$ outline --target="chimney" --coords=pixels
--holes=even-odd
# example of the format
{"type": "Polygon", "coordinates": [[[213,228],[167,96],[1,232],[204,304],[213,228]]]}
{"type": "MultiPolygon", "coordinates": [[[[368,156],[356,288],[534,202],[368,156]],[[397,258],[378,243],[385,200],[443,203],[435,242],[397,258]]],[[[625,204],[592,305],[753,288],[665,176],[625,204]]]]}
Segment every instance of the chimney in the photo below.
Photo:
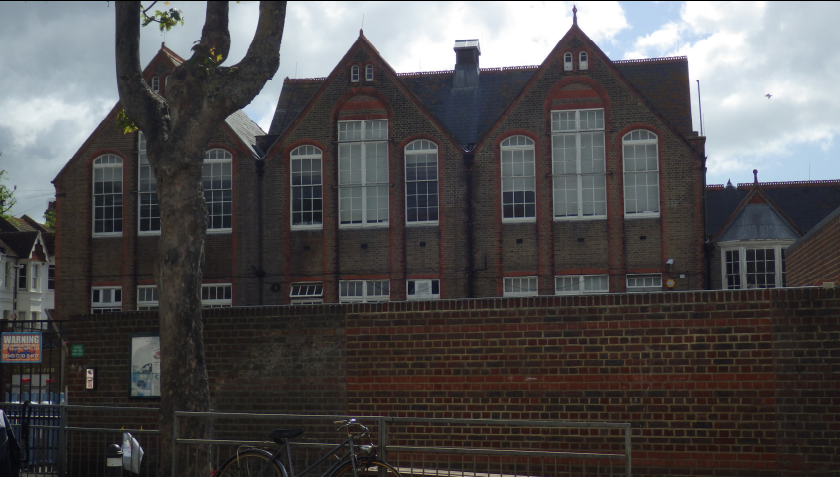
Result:
{"type": "Polygon", "coordinates": [[[468,88],[478,86],[479,64],[480,48],[478,39],[473,40],[457,40],[454,46],[454,50],[456,54],[456,61],[453,88],[468,88]]]}

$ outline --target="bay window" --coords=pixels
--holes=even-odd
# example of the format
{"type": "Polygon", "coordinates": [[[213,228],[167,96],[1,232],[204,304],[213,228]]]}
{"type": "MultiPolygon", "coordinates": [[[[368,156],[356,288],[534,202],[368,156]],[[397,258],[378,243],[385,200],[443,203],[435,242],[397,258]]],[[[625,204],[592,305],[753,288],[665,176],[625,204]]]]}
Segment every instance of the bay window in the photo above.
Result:
{"type": "Polygon", "coordinates": [[[745,289],[776,288],[785,286],[784,251],[793,241],[775,244],[756,243],[737,245],[721,245],[723,286],[727,289],[745,289]]]}

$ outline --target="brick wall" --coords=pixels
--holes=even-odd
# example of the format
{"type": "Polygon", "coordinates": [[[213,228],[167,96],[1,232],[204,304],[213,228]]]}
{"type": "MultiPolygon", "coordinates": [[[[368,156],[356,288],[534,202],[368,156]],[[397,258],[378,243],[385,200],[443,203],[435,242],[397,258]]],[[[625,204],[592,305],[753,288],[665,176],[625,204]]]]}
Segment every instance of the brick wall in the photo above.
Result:
{"type": "Polygon", "coordinates": [[[840,283],[840,211],[833,213],[834,217],[827,217],[828,221],[809,236],[807,236],[793,248],[789,248],[785,256],[787,285],[792,286],[804,286],[817,285],[827,282],[840,283]]]}
{"type": "MultiPolygon", "coordinates": [[[[694,292],[517,299],[491,299],[297,307],[213,309],[205,316],[205,336],[214,407],[221,411],[294,412],[424,417],[598,420],[632,422],[634,476],[828,476],[840,470],[840,298],[839,291],[809,288],[722,292],[694,292]]],[[[85,344],[85,358],[69,359],[69,401],[74,404],[157,405],[155,401],[138,401],[127,398],[128,333],[154,330],[153,314],[101,315],[74,318],[69,342],[85,344]],[[100,367],[100,390],[93,392],[82,391],[82,368],[93,365],[100,367]]],[[[446,437],[456,445],[475,441],[457,434],[446,437]]]]}

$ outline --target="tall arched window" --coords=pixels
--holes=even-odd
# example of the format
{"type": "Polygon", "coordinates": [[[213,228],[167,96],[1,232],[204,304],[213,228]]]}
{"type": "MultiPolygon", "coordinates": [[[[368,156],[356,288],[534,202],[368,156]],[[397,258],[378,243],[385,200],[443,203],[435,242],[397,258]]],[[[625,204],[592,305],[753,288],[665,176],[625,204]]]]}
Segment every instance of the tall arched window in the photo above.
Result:
{"type": "Polygon", "coordinates": [[[405,151],[406,210],[406,223],[436,223],[438,219],[438,148],[436,144],[427,140],[416,140],[406,146],[405,151]]]}
{"type": "Polygon", "coordinates": [[[572,110],[552,112],[552,148],[553,168],[554,214],[555,219],[606,218],[605,143],[604,131],[605,127],[603,108],[592,110],[572,110]]]}
{"type": "Polygon", "coordinates": [[[533,221],[535,217],[535,164],[534,141],[526,136],[513,136],[504,140],[501,144],[502,194],[502,210],[503,221],[533,221]]]}
{"type": "Polygon", "coordinates": [[[203,168],[203,188],[208,211],[208,231],[229,231],[232,227],[232,156],[228,151],[221,149],[212,149],[205,153],[203,168]]]}
{"type": "Polygon", "coordinates": [[[304,228],[321,227],[322,223],[322,152],[319,148],[309,145],[296,147],[290,154],[291,206],[291,224],[293,228],[304,228]]]}
{"type": "Polygon", "coordinates": [[[572,71],[573,69],[573,58],[571,53],[569,52],[568,52],[564,54],[564,71],[572,71]]]}
{"type": "Polygon", "coordinates": [[[351,68],[351,82],[358,82],[359,80],[359,66],[354,64],[351,68]]]}
{"type": "Polygon", "coordinates": [[[340,227],[351,226],[367,227],[372,226],[387,226],[389,217],[388,144],[388,120],[358,120],[356,121],[339,121],[338,126],[339,220],[340,227]]]}
{"type": "Polygon", "coordinates": [[[582,70],[588,70],[588,56],[587,52],[583,51],[581,51],[579,55],[579,69],[582,70]]]}
{"type": "Polygon", "coordinates": [[[374,77],[374,70],[373,65],[368,65],[366,66],[365,71],[365,75],[366,81],[373,81],[374,77]]]}
{"type": "Polygon", "coordinates": [[[106,154],[95,159],[93,163],[93,235],[113,235],[122,233],[122,208],[123,200],[122,195],[123,191],[122,180],[123,173],[122,164],[122,159],[115,155],[106,154]]]}
{"type": "Polygon", "coordinates": [[[636,130],[626,134],[623,138],[623,154],[625,209],[625,216],[658,216],[660,211],[659,202],[658,163],[658,137],[648,130],[636,130]]]}

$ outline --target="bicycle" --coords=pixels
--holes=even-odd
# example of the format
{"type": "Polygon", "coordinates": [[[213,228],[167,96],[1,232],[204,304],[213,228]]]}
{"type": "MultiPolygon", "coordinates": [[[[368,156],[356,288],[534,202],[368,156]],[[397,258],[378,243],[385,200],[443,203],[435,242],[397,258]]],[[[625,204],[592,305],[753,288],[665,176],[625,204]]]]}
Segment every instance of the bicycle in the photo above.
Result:
{"type": "Polygon", "coordinates": [[[333,422],[341,425],[337,430],[347,430],[347,438],[341,443],[332,448],[301,472],[296,474],[292,463],[291,446],[291,439],[302,435],[306,430],[299,428],[274,430],[269,436],[272,441],[280,446],[275,452],[260,447],[244,446],[238,449],[236,454],[227,459],[213,475],[217,477],[299,477],[311,472],[316,466],[333,456],[338,460],[319,477],[402,477],[392,465],[377,458],[375,445],[357,445],[355,440],[370,438],[370,429],[354,419],[333,422]],[[280,457],[285,448],[287,456],[288,468],[281,462],[280,457]],[[348,448],[340,458],[335,453],[346,446],[348,448]]]}

